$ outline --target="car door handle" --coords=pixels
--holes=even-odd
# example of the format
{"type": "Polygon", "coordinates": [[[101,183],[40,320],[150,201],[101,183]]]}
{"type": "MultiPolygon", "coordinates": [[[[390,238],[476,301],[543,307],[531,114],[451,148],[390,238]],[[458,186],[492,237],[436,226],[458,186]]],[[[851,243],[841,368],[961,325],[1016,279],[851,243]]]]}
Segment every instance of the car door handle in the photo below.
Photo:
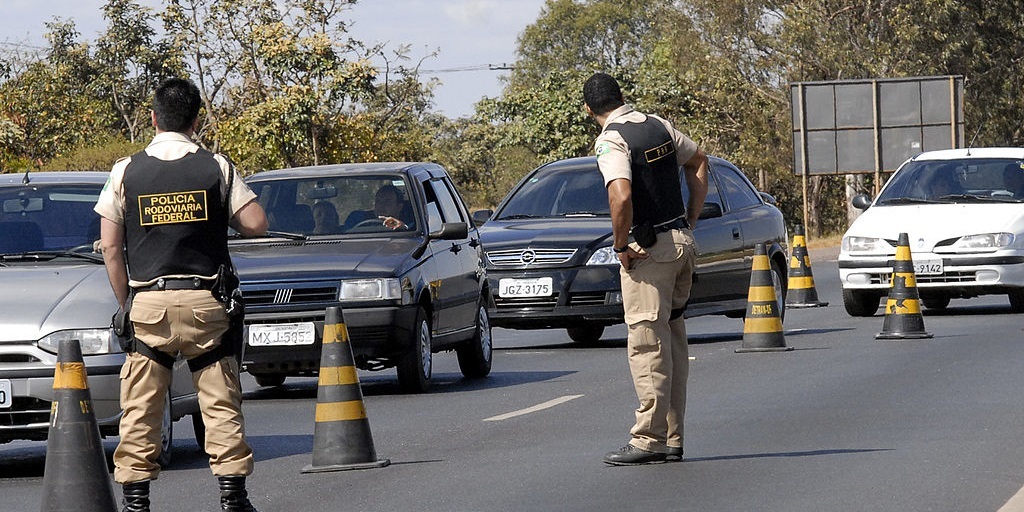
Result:
{"type": "Polygon", "coordinates": [[[458,244],[453,243],[451,249],[451,250],[453,253],[457,253],[461,251],[462,249],[460,245],[458,244]]]}
{"type": "Polygon", "coordinates": [[[741,236],[740,231],[739,229],[733,227],[732,232],[733,239],[740,239],[741,236]]]}

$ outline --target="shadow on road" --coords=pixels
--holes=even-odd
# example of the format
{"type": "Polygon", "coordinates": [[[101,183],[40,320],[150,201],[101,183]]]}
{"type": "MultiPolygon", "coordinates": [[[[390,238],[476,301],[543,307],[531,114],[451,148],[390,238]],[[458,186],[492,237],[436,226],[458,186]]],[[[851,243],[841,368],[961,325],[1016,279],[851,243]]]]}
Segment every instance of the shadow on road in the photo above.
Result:
{"type": "Polygon", "coordinates": [[[736,460],[766,458],[812,457],[813,456],[836,455],[875,452],[892,451],[892,449],[833,449],[831,450],[818,450],[795,452],[784,452],[766,453],[713,456],[705,457],[685,458],[684,462],[700,462],[730,460],[736,460]]]}

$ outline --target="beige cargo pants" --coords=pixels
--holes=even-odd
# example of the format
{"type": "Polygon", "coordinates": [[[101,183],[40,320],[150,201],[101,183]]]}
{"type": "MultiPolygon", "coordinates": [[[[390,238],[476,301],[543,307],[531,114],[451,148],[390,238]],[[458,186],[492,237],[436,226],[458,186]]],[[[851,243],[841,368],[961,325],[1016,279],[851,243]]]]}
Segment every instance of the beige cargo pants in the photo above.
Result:
{"type": "MultiPolygon", "coordinates": [[[[696,256],[696,245],[690,229],[674,229],[657,234],[657,243],[644,251],[650,256],[642,260],[634,260],[633,269],[620,268],[621,286],[628,334],[627,349],[629,364],[639,404],[635,414],[635,424],[631,430],[631,445],[640,449],[657,452],[665,452],[668,446],[682,447],[688,371],[688,346],[683,316],[670,321],[671,309],[684,307],[690,293],[696,256]]],[[[634,242],[633,249],[640,249],[634,242]]]]}
{"type": "MultiPolygon", "coordinates": [[[[115,481],[119,483],[156,479],[161,469],[156,460],[160,452],[160,431],[166,395],[171,381],[172,371],[141,354],[131,353],[122,367],[120,401],[124,412],[120,422],[120,441],[114,453],[115,481]]],[[[130,314],[137,338],[153,348],[172,355],[180,353],[187,359],[204,353],[219,345],[221,336],[227,331],[229,321],[223,306],[206,290],[143,291],[135,296],[130,314]]],[[[251,474],[254,466],[253,454],[244,437],[244,422],[241,410],[242,395],[237,362],[233,357],[226,357],[192,375],[206,429],[205,451],[209,455],[211,470],[215,476],[251,474]]]]}

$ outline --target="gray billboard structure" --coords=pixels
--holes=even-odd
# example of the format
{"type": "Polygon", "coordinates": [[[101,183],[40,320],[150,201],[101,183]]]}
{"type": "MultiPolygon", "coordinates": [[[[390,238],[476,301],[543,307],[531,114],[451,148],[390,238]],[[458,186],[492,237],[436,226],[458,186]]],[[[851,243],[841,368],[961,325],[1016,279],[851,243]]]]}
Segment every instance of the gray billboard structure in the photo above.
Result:
{"type": "Polygon", "coordinates": [[[881,172],[892,171],[908,158],[924,151],[964,147],[964,77],[955,75],[947,76],[807,82],[798,82],[790,84],[793,128],[794,173],[803,177],[804,219],[808,219],[807,180],[809,175],[862,174],[874,173],[875,177],[875,193],[880,187],[881,172]]]}

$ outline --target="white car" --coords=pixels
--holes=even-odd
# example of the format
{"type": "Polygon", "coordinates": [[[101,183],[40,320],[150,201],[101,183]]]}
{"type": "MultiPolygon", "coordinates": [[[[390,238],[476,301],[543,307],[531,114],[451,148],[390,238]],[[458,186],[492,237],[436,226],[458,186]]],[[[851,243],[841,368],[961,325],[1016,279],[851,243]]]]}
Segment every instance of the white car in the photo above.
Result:
{"type": "Polygon", "coordinates": [[[952,298],[969,298],[987,294],[1006,294],[1014,312],[1024,312],[1024,152],[1024,148],[972,148],[924,152],[904,162],[890,178],[874,201],[864,195],[853,197],[854,207],[865,210],[844,234],[838,264],[845,308],[851,316],[873,316],[882,298],[887,297],[898,235],[904,231],[908,234],[918,290],[925,308],[936,309],[946,308],[952,298]]]}

